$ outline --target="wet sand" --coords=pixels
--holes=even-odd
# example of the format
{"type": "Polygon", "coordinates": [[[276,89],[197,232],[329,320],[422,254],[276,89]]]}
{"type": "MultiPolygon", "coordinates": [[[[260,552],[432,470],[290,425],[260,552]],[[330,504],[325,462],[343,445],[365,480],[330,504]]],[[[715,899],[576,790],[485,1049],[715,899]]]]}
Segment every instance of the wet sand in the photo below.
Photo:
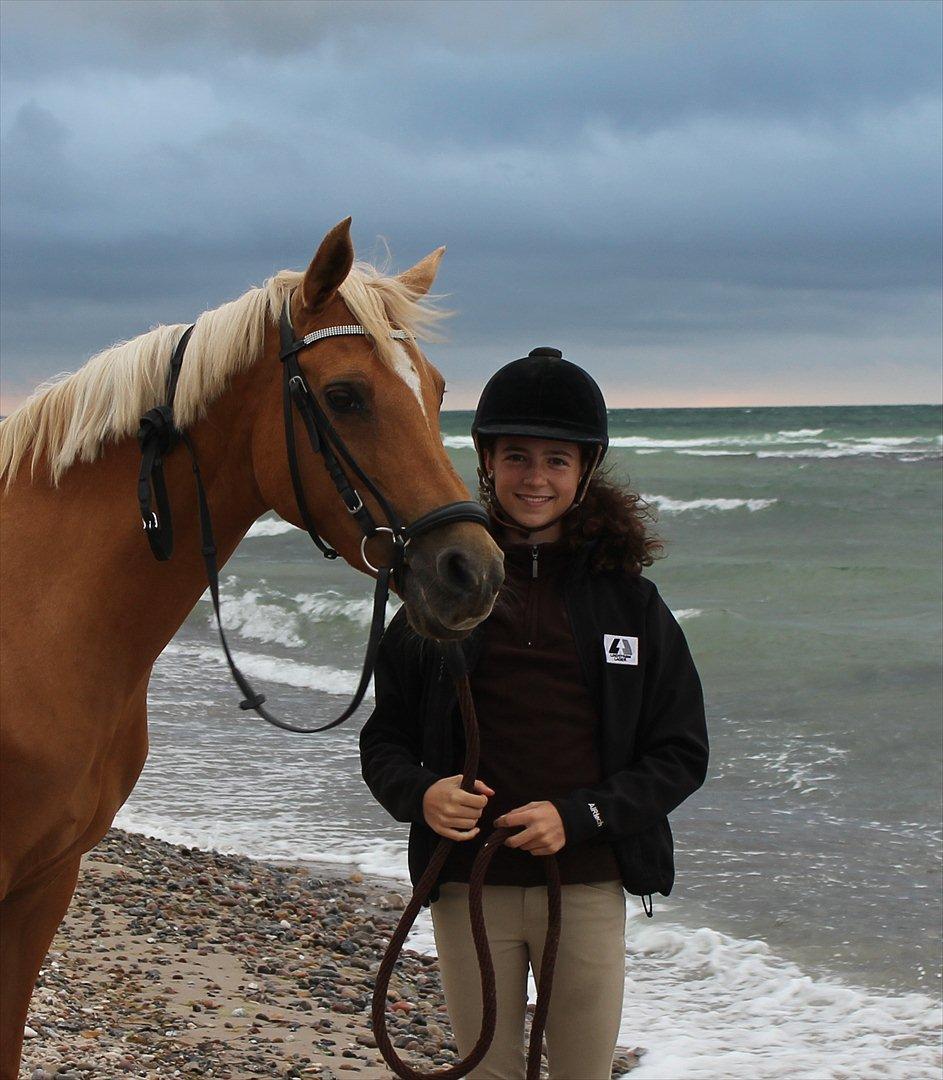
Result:
{"type": "MultiPolygon", "coordinates": [[[[20,1076],[34,1080],[138,1077],[153,1080],[180,1077],[388,1078],[392,1076],[375,1046],[368,1018],[376,968],[405,902],[399,883],[340,873],[337,867],[286,866],[185,848],[113,829],[84,859],[76,895],[43,967],[32,1001],[20,1076]]],[[[406,950],[398,963],[388,995],[388,1029],[402,1057],[424,1072],[442,1068],[457,1061],[435,960],[406,950]]],[[[635,1054],[619,1050],[612,1075],[622,1076],[638,1062],[635,1054]]]]}

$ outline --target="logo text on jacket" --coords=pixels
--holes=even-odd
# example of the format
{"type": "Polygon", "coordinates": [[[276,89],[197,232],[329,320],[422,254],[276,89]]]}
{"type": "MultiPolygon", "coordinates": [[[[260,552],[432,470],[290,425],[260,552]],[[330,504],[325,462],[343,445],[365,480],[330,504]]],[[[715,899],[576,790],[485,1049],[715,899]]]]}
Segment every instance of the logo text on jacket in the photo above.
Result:
{"type": "Polygon", "coordinates": [[[604,649],[607,663],[638,666],[638,637],[604,634],[604,649]]]}

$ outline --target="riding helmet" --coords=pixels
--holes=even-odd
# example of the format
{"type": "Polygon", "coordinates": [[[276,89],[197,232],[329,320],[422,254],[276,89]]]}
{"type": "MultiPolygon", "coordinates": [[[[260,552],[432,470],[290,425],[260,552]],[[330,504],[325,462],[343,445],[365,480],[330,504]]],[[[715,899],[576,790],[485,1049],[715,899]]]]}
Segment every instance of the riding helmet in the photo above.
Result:
{"type": "Polygon", "coordinates": [[[507,364],[492,376],[481,395],[471,429],[476,446],[480,444],[480,436],[525,435],[599,445],[604,452],[608,445],[608,419],[603,396],[595,380],[582,368],[564,359],[561,350],[546,347],[532,349],[528,356],[507,364]]]}
{"type": "Polygon", "coordinates": [[[527,435],[608,446],[608,430],[606,406],[601,391],[593,378],[580,367],[564,359],[561,350],[546,347],[532,349],[528,356],[505,365],[489,380],[480,398],[472,427],[472,434],[477,444],[479,436],[493,436],[505,434],[527,435]]]}

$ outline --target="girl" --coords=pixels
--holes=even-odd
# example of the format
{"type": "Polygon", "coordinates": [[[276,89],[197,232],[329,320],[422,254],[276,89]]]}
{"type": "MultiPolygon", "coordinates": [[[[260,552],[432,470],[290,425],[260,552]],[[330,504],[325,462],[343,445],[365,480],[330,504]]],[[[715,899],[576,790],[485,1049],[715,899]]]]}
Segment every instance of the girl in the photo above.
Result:
{"type": "Polygon", "coordinates": [[[525,1076],[524,1026],[528,969],[539,972],[547,918],[546,881],[541,856],[556,855],[562,882],[562,931],[545,1033],[551,1080],[609,1080],[620,1024],[624,982],[625,891],[641,896],[650,915],[652,893],[669,894],[675,873],[667,814],[702,784],[709,750],[700,683],[682,632],[651,581],[641,576],[662,545],[646,532],[647,517],[636,494],[609,481],[597,470],[609,444],[605,403],[594,380],[555,349],[541,348],[497,371],[483,392],[471,430],[479,458],[480,496],[492,515],[494,536],[505,552],[505,582],[492,614],[462,642],[481,730],[480,768],[474,794],[460,790],[464,741],[454,691],[437,644],[417,638],[400,610],[383,638],[376,670],[376,708],[361,732],[362,773],[372,793],[396,820],[410,822],[409,870],[415,884],[441,835],[457,841],[429,898],[443,984],[458,1051],[465,1057],[478,1037],[481,1022],[480,979],[468,919],[468,876],[479,846],[495,827],[520,827],[493,856],[484,888],[484,914],[495,967],[498,1022],[492,1047],[471,1077],[520,1080],[525,1076]]]}

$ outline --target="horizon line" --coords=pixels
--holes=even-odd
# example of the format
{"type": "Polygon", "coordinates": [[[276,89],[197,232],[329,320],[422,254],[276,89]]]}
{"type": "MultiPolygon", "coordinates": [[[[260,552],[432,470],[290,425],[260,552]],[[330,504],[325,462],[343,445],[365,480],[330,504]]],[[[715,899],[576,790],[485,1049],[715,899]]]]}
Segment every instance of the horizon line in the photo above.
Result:
{"type": "MultiPolygon", "coordinates": [[[[876,402],[850,403],[844,402],[789,404],[769,403],[765,404],[721,405],[609,406],[606,412],[623,411],[650,411],[694,409],[703,410],[771,408],[784,409],[827,408],[924,407],[943,408],[943,402],[921,402],[876,402]]],[[[450,413],[475,412],[475,407],[467,408],[442,408],[440,414],[450,413]]]]}
{"type": "MultiPolygon", "coordinates": [[[[906,402],[830,402],[788,403],[719,404],[608,406],[606,412],[625,411],[645,412],[670,410],[675,411],[689,410],[712,411],[719,410],[841,408],[867,408],[916,407],[943,408],[943,402],[910,401],[906,402]]],[[[14,412],[26,401],[30,394],[12,396],[0,402],[0,420],[5,419],[14,412]]],[[[440,414],[474,413],[477,405],[470,405],[465,407],[441,408],[440,414]]]]}

